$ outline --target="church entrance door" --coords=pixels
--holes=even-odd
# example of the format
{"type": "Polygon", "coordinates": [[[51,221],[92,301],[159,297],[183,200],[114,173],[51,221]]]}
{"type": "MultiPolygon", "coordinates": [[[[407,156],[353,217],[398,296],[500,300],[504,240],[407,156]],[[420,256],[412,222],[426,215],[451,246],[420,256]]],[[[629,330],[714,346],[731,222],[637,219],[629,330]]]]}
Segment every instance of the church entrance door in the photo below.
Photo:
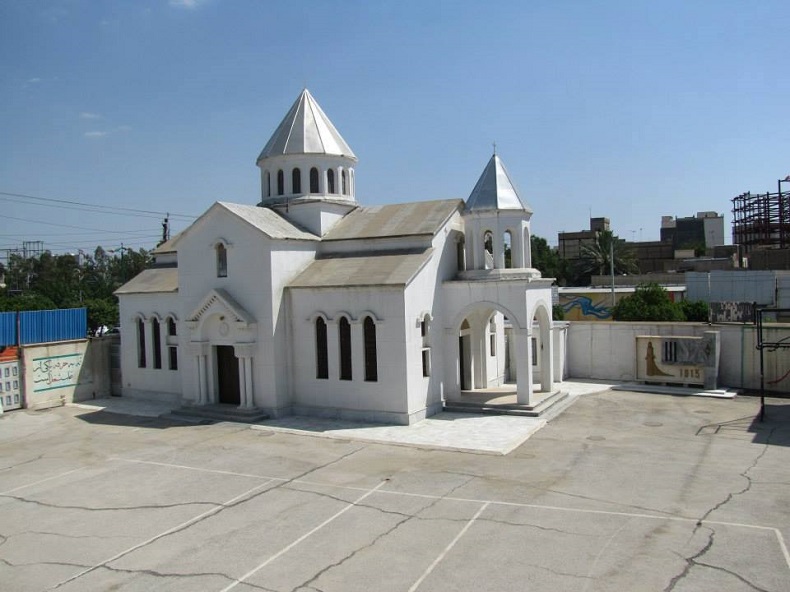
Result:
{"type": "Polygon", "coordinates": [[[219,403],[227,404],[240,405],[239,365],[238,359],[235,355],[233,346],[216,346],[217,377],[218,383],[219,403]]]}

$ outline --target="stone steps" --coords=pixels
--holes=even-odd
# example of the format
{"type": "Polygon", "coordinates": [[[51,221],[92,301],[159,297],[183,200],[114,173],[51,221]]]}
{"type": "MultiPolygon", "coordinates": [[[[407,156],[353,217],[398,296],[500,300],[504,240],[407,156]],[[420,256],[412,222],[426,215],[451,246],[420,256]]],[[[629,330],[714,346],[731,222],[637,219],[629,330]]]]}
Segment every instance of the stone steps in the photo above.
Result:
{"type": "Polygon", "coordinates": [[[493,404],[465,401],[456,401],[452,400],[444,402],[443,410],[447,412],[466,413],[474,413],[498,415],[509,415],[529,417],[542,417],[553,408],[566,401],[569,397],[569,393],[558,390],[534,405],[507,404],[493,404]]]}
{"type": "Polygon", "coordinates": [[[198,406],[186,406],[175,409],[169,413],[162,416],[163,418],[193,423],[216,422],[225,421],[243,423],[255,423],[270,418],[267,414],[256,408],[250,409],[241,409],[235,405],[217,404],[212,405],[198,406]]]}

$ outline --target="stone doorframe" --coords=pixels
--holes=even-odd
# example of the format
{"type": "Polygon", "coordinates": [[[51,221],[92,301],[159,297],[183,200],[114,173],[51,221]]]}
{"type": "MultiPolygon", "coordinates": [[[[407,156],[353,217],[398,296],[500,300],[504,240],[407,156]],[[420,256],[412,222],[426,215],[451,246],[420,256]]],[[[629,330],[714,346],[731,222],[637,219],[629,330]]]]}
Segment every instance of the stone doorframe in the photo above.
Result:
{"type": "Polygon", "coordinates": [[[190,331],[187,351],[195,360],[195,368],[197,372],[198,396],[197,405],[214,404],[218,402],[217,383],[217,372],[214,348],[219,345],[232,346],[239,363],[240,409],[254,409],[253,359],[257,350],[257,343],[254,339],[257,325],[253,317],[248,313],[224,290],[214,288],[209,293],[186,319],[186,325],[190,331]]]}

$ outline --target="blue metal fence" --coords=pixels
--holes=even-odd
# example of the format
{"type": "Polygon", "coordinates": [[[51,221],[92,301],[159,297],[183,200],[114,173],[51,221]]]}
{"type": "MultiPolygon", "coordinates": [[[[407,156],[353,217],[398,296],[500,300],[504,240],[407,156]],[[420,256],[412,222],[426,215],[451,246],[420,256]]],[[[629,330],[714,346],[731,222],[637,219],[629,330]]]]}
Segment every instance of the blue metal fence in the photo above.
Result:
{"type": "Polygon", "coordinates": [[[16,336],[17,314],[16,312],[4,312],[0,314],[0,346],[4,346],[17,345],[16,336]]]}
{"type": "Polygon", "coordinates": [[[23,345],[79,339],[84,339],[87,334],[87,308],[67,309],[0,313],[0,346],[17,345],[23,345]],[[19,318],[19,334],[17,337],[17,313],[19,318]]]}

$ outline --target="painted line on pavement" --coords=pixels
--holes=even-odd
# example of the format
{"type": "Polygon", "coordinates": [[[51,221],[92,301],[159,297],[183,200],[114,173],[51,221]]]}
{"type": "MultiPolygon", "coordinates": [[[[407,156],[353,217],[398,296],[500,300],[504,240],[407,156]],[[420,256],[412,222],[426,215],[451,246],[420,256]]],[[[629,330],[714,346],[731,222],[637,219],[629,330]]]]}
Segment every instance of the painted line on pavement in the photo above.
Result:
{"type": "Polygon", "coordinates": [[[445,548],[431,564],[414,584],[409,588],[408,592],[415,592],[425,579],[432,573],[435,568],[447,555],[474,523],[482,513],[490,504],[486,503],[481,506],[472,518],[468,521],[464,527],[445,548]]]}
{"type": "Polygon", "coordinates": [[[30,487],[52,480],[57,479],[84,469],[88,467],[83,467],[85,466],[74,469],[43,479],[2,492],[0,492],[0,496],[10,494],[17,491],[25,488],[30,487]]]}
{"type": "Polygon", "coordinates": [[[114,561],[163,537],[167,536],[211,515],[216,513],[271,483],[273,480],[268,480],[263,483],[255,486],[229,500],[218,505],[178,525],[166,530],[111,557],[64,580],[49,589],[56,589],[114,561]]]}
{"type": "Polygon", "coordinates": [[[371,489],[326,520],[285,547],[278,552],[268,558],[256,567],[245,574],[240,578],[221,590],[221,592],[227,592],[246,580],[305,540],[352,508],[369,496],[381,488],[387,481],[383,481],[375,487],[371,489]]]}

